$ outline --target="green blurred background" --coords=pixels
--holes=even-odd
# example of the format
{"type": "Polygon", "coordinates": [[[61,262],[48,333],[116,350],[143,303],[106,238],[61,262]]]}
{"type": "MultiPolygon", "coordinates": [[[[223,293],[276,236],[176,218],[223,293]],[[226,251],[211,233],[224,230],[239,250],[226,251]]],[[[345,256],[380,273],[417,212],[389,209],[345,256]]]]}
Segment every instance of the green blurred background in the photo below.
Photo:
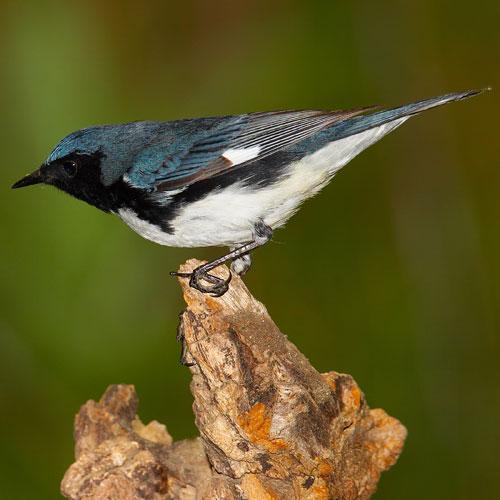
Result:
{"type": "MultiPolygon", "coordinates": [[[[8,499],[57,499],[60,479],[72,460],[72,423],[75,412],[87,399],[99,397],[109,383],[135,383],[141,400],[140,417],[165,422],[176,440],[194,435],[188,370],[179,365],[175,331],[182,304],[177,284],[167,274],[187,257],[209,258],[220,254],[218,249],[167,249],[143,240],[121,222],[47,187],[11,192],[10,184],[39,165],[62,135],[91,124],[233,113],[284,108],[343,108],[378,103],[391,105],[455,90],[499,84],[498,1],[479,1],[473,9],[465,0],[403,2],[227,1],[140,2],[94,1],[81,2],[53,1],[2,2],[0,21],[1,190],[2,229],[0,233],[0,497],[8,499]]],[[[336,370],[353,374],[372,407],[383,407],[406,425],[410,433],[400,462],[381,479],[377,499],[498,499],[500,384],[499,355],[500,292],[499,101],[495,92],[435,110],[416,118],[353,161],[317,198],[307,204],[271,244],[255,253],[254,266],[246,280],[280,326],[320,371],[336,370]]]]}

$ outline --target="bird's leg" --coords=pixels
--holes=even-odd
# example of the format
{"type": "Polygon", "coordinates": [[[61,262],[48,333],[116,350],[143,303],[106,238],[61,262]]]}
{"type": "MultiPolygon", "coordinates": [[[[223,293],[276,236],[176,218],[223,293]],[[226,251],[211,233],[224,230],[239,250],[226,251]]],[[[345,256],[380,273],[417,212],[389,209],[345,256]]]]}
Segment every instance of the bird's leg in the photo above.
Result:
{"type": "Polygon", "coordinates": [[[210,271],[230,260],[236,260],[246,255],[251,251],[265,244],[271,239],[272,233],[272,229],[262,221],[258,221],[254,227],[254,237],[253,241],[236,248],[223,256],[200,266],[195,269],[190,273],[186,273],[170,272],[171,275],[189,278],[189,282],[190,286],[204,293],[208,293],[215,297],[221,296],[228,290],[232,275],[231,270],[228,278],[225,280],[209,273],[210,271]],[[202,281],[208,282],[212,286],[203,284],[202,281]]]}

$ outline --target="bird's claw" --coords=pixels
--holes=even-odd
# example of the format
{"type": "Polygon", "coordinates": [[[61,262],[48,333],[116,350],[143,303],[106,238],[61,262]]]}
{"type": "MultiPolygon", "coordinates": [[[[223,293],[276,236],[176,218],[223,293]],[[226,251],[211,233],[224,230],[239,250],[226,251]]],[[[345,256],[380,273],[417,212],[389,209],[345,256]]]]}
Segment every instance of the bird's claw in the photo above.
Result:
{"type": "Polygon", "coordinates": [[[189,282],[190,286],[203,293],[207,293],[214,297],[219,297],[225,294],[229,288],[229,284],[232,278],[232,274],[230,271],[227,279],[223,279],[213,275],[202,269],[199,270],[195,269],[191,274],[189,282]],[[209,287],[201,282],[205,281],[211,284],[209,287]]]}
{"type": "Polygon", "coordinates": [[[230,282],[232,278],[232,274],[229,270],[229,275],[227,279],[223,279],[213,275],[206,271],[202,267],[194,270],[190,273],[170,272],[171,275],[179,277],[189,278],[189,285],[200,292],[209,294],[214,297],[219,297],[223,295],[228,291],[230,282]],[[212,284],[207,286],[201,281],[205,281],[212,284]]]}

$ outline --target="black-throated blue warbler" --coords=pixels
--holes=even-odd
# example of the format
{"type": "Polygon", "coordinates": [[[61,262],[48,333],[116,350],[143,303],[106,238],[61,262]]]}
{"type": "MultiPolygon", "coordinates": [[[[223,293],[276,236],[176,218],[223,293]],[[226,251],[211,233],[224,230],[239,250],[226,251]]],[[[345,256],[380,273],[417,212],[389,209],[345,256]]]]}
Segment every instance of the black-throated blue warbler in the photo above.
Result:
{"type": "Polygon", "coordinates": [[[77,131],[64,138],[54,149],[41,167],[12,186],[18,188],[39,183],[52,185],[106,212],[114,213],[140,235],[162,245],[183,247],[228,246],[231,251],[222,257],[199,267],[188,275],[192,287],[218,297],[227,291],[231,275],[226,281],[209,273],[217,266],[231,259],[233,271],[242,274],[250,267],[250,251],[270,240],[273,230],[282,226],[298,209],[301,203],[315,194],[331,180],[337,171],[363,150],[403,123],[411,116],[440,105],[476,95],[482,91],[471,90],[428,99],[390,109],[376,111],[372,108],[332,111],[286,111],[251,113],[241,115],[190,119],[166,122],[145,121],[114,125],[96,126],[77,131]]]}

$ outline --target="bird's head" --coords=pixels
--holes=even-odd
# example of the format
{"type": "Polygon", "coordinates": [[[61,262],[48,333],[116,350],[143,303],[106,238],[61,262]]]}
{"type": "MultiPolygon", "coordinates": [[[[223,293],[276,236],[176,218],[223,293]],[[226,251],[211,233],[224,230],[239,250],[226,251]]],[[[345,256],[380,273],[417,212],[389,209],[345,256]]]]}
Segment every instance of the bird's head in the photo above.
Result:
{"type": "Polygon", "coordinates": [[[41,183],[54,186],[71,195],[107,212],[113,208],[113,191],[112,186],[129,168],[138,150],[150,136],[152,131],[148,122],[136,122],[122,125],[111,125],[92,127],[73,132],[58,143],[41,167],[21,179],[11,187],[15,189],[41,183]]]}

